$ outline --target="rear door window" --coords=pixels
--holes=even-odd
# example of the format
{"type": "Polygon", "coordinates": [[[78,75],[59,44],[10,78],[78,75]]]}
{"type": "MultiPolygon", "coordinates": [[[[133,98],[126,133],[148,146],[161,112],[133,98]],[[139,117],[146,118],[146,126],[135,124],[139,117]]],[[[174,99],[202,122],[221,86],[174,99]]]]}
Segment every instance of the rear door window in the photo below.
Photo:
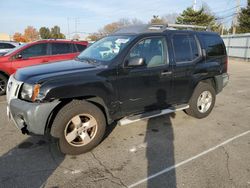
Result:
{"type": "Polygon", "coordinates": [[[71,43],[51,43],[51,49],[52,55],[64,54],[73,53],[73,47],[71,43]]]}
{"type": "Polygon", "coordinates": [[[225,48],[223,42],[223,41],[219,36],[215,35],[203,35],[203,42],[204,40],[207,56],[211,57],[216,56],[221,56],[226,54],[225,48]]]}
{"type": "Polygon", "coordinates": [[[190,35],[184,34],[174,34],[172,38],[173,49],[174,51],[175,60],[177,63],[180,62],[187,62],[195,60],[196,58],[200,56],[199,49],[195,37],[190,35]]]}

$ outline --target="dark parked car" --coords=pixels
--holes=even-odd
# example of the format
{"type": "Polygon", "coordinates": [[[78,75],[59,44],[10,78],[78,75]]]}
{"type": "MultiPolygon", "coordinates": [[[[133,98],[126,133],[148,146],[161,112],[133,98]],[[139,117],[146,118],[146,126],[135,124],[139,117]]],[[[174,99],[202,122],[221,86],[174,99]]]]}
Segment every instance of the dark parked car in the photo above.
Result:
{"type": "Polygon", "coordinates": [[[43,64],[58,61],[74,59],[81,52],[87,47],[88,43],[89,42],[83,41],[59,40],[52,39],[48,40],[42,40],[24,44],[17,47],[0,57],[0,95],[5,94],[6,90],[7,82],[10,75],[16,72],[16,70],[20,68],[39,64],[43,64]]]}
{"type": "Polygon", "coordinates": [[[228,62],[226,51],[223,41],[218,34],[206,31],[176,30],[170,27],[162,26],[133,26],[120,30],[109,36],[105,37],[93,44],[84,51],[74,60],[35,66],[18,70],[15,75],[10,78],[7,91],[8,115],[23,133],[31,133],[40,135],[49,134],[58,139],[61,152],[69,154],[79,154],[90,150],[99,144],[103,137],[107,125],[118,120],[121,125],[137,121],[143,118],[147,118],[184,109],[187,114],[197,118],[203,118],[209,115],[214,106],[216,96],[228,82],[227,66],[228,62]]]}

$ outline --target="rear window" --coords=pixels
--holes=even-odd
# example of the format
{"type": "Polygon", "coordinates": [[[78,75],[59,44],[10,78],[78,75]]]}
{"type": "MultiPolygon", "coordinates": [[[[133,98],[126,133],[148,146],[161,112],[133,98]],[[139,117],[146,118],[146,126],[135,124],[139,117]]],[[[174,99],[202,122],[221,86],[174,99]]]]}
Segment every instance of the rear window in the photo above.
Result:
{"type": "Polygon", "coordinates": [[[226,54],[225,48],[223,42],[223,40],[217,35],[203,35],[203,39],[205,46],[207,55],[211,57],[216,56],[221,56],[226,54]]]}
{"type": "Polygon", "coordinates": [[[7,43],[0,43],[0,49],[10,49],[15,48],[15,46],[11,44],[7,43]]]}
{"type": "Polygon", "coordinates": [[[87,46],[86,45],[76,44],[78,51],[81,52],[87,48],[87,46]]]}
{"type": "Polygon", "coordinates": [[[51,43],[51,47],[52,55],[63,54],[72,53],[73,51],[73,45],[72,47],[71,43],[51,43]]]}

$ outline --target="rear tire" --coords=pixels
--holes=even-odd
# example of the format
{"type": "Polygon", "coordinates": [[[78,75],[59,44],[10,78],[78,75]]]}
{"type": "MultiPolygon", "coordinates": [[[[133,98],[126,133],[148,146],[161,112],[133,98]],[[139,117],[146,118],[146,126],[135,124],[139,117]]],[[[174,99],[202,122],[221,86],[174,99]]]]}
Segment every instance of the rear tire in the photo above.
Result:
{"type": "Polygon", "coordinates": [[[58,113],[52,125],[52,129],[58,135],[59,139],[59,147],[62,153],[73,155],[81,154],[91,150],[98,145],[101,141],[105,133],[106,125],[106,120],[104,115],[102,111],[98,107],[93,104],[86,101],[74,100],[62,108],[58,113]]]}
{"type": "Polygon", "coordinates": [[[214,106],[216,98],[216,95],[215,90],[211,84],[200,82],[195,89],[191,98],[189,102],[189,108],[184,111],[189,115],[194,117],[200,119],[207,117],[211,112],[214,106]]]}
{"type": "Polygon", "coordinates": [[[5,94],[6,92],[7,86],[8,78],[2,74],[0,74],[0,96],[5,94]]]}

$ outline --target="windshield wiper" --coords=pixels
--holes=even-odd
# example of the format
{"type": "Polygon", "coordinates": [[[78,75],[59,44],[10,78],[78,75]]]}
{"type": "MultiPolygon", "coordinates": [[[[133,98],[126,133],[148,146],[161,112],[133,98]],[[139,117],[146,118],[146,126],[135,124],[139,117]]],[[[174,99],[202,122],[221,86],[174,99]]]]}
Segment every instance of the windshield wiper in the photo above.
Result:
{"type": "Polygon", "coordinates": [[[88,63],[93,65],[97,63],[95,60],[88,58],[85,57],[83,58],[76,57],[75,59],[78,61],[84,62],[84,61],[88,63]]]}

